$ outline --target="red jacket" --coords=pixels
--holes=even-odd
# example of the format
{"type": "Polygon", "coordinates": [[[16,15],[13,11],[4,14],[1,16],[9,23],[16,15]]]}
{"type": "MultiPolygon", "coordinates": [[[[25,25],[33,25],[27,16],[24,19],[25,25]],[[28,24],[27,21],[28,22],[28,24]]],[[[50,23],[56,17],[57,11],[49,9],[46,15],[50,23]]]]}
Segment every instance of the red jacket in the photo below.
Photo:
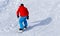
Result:
{"type": "Polygon", "coordinates": [[[28,16],[29,14],[29,13],[26,7],[22,6],[19,6],[19,7],[16,13],[18,17],[19,16],[24,17],[24,16],[28,16]]]}

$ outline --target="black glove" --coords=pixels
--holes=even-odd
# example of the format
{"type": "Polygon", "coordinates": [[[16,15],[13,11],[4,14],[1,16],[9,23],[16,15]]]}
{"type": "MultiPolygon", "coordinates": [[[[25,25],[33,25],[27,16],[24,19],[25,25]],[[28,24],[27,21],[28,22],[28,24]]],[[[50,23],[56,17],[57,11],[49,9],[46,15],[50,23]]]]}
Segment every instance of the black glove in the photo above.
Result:
{"type": "Polygon", "coordinates": [[[29,19],[29,16],[27,16],[27,19],[29,19]]]}
{"type": "Polygon", "coordinates": [[[16,17],[19,18],[19,16],[16,17]]]}

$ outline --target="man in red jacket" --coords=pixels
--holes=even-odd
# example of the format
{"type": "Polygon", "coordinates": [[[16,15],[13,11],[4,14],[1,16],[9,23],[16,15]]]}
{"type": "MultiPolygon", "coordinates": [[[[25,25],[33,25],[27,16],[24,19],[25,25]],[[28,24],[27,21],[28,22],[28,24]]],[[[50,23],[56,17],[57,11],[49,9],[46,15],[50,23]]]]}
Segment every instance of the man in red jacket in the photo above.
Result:
{"type": "Polygon", "coordinates": [[[25,4],[21,4],[18,9],[16,13],[17,14],[17,18],[19,18],[20,15],[19,23],[20,27],[19,30],[24,30],[22,29],[27,28],[28,23],[27,25],[27,19],[29,19],[29,13],[27,9],[24,5],[25,4]],[[24,22],[24,26],[23,24],[24,22]]]}

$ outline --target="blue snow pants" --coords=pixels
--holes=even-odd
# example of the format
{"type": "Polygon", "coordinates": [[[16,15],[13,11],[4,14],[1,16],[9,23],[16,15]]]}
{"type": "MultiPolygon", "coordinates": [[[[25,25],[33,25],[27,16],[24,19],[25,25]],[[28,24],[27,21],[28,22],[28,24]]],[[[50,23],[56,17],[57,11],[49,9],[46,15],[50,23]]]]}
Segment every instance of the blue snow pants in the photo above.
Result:
{"type": "Polygon", "coordinates": [[[28,23],[27,25],[27,19],[26,21],[27,17],[20,17],[19,19],[19,23],[20,29],[24,29],[24,25],[25,26],[27,27],[28,23]]]}

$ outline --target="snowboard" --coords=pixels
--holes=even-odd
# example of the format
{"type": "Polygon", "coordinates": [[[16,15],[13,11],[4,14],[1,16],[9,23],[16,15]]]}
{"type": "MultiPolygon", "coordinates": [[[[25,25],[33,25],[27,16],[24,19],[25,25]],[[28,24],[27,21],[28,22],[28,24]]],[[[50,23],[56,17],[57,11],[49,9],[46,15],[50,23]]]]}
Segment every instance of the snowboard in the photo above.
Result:
{"type": "Polygon", "coordinates": [[[31,29],[31,26],[28,27],[23,29],[22,31],[20,30],[16,31],[19,33],[22,33],[31,29]]]}

